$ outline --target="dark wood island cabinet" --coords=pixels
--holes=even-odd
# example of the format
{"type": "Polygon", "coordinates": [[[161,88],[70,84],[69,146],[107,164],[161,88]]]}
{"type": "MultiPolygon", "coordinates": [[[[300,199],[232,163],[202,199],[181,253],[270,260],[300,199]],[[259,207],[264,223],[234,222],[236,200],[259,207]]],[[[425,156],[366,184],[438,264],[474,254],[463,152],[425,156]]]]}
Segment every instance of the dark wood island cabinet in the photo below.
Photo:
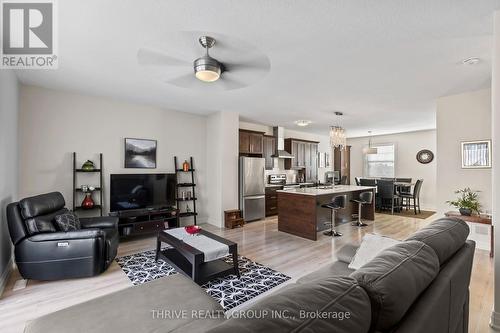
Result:
{"type": "MultiPolygon", "coordinates": [[[[346,208],[338,210],[335,223],[343,223],[352,221],[352,214],[357,212],[358,207],[357,203],[349,201],[358,197],[360,192],[372,191],[375,199],[375,187],[342,185],[325,188],[303,188],[285,191],[281,190],[277,190],[278,204],[278,230],[284,232],[312,240],[317,240],[317,233],[325,229],[324,223],[331,221],[331,210],[321,207],[321,205],[330,202],[332,198],[337,195],[347,195],[347,203],[346,208]]],[[[362,210],[362,218],[366,220],[375,220],[375,206],[374,201],[369,205],[363,205],[362,210]]]]}

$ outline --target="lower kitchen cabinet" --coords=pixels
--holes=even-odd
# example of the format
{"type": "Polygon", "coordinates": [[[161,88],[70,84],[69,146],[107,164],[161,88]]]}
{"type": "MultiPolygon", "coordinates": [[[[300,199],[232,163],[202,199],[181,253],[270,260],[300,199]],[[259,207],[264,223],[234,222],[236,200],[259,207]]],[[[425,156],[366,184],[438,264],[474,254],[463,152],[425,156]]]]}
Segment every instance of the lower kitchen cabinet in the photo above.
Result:
{"type": "Polygon", "coordinates": [[[279,214],[278,213],[277,202],[277,194],[276,190],[281,189],[278,187],[274,188],[266,188],[265,195],[265,208],[266,216],[270,216],[279,214]]]}

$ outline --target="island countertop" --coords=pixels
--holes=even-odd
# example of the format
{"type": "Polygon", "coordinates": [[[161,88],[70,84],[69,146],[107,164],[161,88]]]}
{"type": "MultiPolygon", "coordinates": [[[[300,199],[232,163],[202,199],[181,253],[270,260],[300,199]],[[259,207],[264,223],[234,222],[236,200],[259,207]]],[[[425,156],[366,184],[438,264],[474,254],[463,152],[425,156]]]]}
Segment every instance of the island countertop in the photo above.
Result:
{"type": "Polygon", "coordinates": [[[299,188],[288,190],[279,190],[276,192],[281,192],[293,194],[313,196],[329,195],[338,193],[342,193],[358,191],[371,190],[375,189],[375,187],[367,186],[343,185],[336,185],[334,186],[327,186],[313,187],[299,188]]]}

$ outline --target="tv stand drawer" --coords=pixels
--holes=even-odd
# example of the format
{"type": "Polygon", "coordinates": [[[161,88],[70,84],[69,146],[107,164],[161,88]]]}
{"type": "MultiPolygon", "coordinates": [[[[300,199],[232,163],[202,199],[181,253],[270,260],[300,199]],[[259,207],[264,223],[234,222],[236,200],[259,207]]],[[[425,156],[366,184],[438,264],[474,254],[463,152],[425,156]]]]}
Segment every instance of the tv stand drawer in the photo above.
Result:
{"type": "Polygon", "coordinates": [[[162,221],[156,221],[146,222],[134,224],[134,227],[133,232],[136,233],[140,233],[151,232],[160,231],[168,228],[168,222],[166,221],[160,220],[162,221]]]}

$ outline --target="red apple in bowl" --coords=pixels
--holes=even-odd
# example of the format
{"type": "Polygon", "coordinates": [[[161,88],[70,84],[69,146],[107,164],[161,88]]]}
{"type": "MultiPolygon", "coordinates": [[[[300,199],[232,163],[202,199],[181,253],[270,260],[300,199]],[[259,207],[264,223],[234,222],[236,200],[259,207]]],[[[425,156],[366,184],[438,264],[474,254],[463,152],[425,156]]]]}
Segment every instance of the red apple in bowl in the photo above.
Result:
{"type": "Polygon", "coordinates": [[[189,226],[185,226],[185,230],[188,234],[193,235],[194,235],[200,232],[201,231],[201,227],[195,225],[191,225],[189,226]]]}

